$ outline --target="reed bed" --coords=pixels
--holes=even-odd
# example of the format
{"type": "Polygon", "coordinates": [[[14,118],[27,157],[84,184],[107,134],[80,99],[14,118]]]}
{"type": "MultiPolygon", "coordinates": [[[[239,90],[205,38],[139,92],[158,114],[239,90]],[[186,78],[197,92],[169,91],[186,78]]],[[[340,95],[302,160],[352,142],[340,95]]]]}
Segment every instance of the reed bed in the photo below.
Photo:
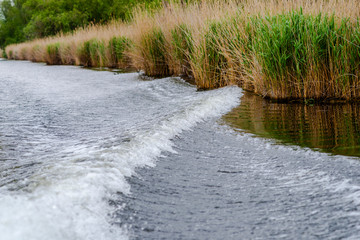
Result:
{"type": "Polygon", "coordinates": [[[136,9],[130,22],[115,21],[107,25],[90,26],[65,35],[61,34],[57,36],[9,46],[5,49],[8,59],[25,59],[53,64],[73,64],[94,67],[116,67],[123,68],[130,67],[142,70],[149,76],[163,77],[176,75],[193,77],[199,89],[209,89],[236,84],[247,90],[252,91],[265,97],[282,100],[293,99],[336,99],[353,100],[360,99],[360,21],[360,2],[356,0],[279,0],[207,1],[206,0],[186,5],[173,3],[156,12],[151,12],[141,9],[136,9]]]}

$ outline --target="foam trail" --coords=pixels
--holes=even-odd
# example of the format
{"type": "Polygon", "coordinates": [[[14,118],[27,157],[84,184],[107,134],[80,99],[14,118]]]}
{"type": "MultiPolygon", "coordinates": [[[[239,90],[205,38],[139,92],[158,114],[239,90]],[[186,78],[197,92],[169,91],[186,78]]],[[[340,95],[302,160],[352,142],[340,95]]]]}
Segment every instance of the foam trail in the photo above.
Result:
{"type": "Polygon", "coordinates": [[[171,140],[185,130],[189,130],[199,122],[212,117],[218,117],[230,110],[238,104],[241,91],[238,87],[228,87],[212,91],[194,94],[176,113],[149,129],[138,132],[131,141],[106,148],[83,145],[64,150],[66,157],[59,157],[63,154],[54,155],[53,165],[45,166],[25,183],[29,186],[22,191],[11,191],[4,188],[0,189],[0,227],[1,239],[8,240],[34,239],[38,240],[47,239],[128,239],[126,228],[113,224],[114,220],[110,214],[116,210],[108,201],[114,198],[117,192],[128,194],[131,189],[125,178],[132,176],[138,167],[155,166],[156,159],[165,151],[172,151],[173,144],[171,140]]]}

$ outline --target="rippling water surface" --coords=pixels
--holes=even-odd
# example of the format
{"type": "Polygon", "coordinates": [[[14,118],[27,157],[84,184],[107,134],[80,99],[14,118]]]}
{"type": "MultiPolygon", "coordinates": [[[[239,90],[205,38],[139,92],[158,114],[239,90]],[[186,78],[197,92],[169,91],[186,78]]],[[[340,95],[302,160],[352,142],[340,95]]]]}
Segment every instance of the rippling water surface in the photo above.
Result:
{"type": "Polygon", "coordinates": [[[246,132],[253,133],[259,136],[276,139],[285,144],[293,144],[335,154],[339,154],[360,157],[360,102],[348,103],[326,104],[314,104],[308,105],[300,103],[280,103],[272,102],[250,93],[245,93],[241,100],[241,104],[223,117],[227,124],[241,131],[246,132]]]}
{"type": "Polygon", "coordinates": [[[310,239],[339,238],[358,239],[360,235],[360,163],[357,158],[334,156],[299,147],[277,145],[270,140],[255,138],[247,133],[240,133],[227,125],[220,117],[239,105],[242,92],[238,87],[229,87],[212,91],[199,92],[192,86],[177,78],[169,78],[145,81],[136,73],[117,74],[110,72],[101,72],[66,66],[48,66],[26,62],[0,61],[0,239],[310,239]]]}

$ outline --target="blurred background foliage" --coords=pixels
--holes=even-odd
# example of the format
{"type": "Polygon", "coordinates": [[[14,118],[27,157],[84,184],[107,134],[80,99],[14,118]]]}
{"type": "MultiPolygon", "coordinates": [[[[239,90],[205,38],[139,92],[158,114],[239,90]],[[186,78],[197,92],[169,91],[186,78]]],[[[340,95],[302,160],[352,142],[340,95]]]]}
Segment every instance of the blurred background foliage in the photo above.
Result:
{"type": "MultiPolygon", "coordinates": [[[[110,21],[114,19],[129,20],[132,12],[135,7],[140,6],[149,9],[155,9],[160,8],[168,1],[158,0],[4,0],[0,1],[0,49],[8,45],[38,38],[55,35],[60,32],[66,33],[80,27],[83,27],[89,24],[102,24],[110,21]]],[[[190,0],[178,0],[182,2],[187,2],[190,0]]]]}

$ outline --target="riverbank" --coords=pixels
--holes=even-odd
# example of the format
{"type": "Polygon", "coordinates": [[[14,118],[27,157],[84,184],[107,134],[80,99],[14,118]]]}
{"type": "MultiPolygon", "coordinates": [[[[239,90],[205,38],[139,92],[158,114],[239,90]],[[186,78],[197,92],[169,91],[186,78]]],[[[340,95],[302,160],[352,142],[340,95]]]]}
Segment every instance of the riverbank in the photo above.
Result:
{"type": "Polygon", "coordinates": [[[303,1],[257,1],[215,3],[207,2],[185,5],[173,3],[155,13],[137,9],[131,22],[114,22],[101,26],[90,26],[84,29],[79,29],[71,34],[64,35],[8,46],[5,53],[9,59],[29,60],[51,64],[72,64],[93,67],[110,67],[123,68],[132,67],[144,71],[146,75],[155,77],[178,76],[191,76],[199,89],[211,89],[229,85],[238,85],[244,89],[269,98],[280,100],[298,99],[303,100],[310,99],[317,100],[338,99],[349,101],[360,99],[360,25],[359,21],[360,11],[360,3],[355,0],[303,1]]]}

